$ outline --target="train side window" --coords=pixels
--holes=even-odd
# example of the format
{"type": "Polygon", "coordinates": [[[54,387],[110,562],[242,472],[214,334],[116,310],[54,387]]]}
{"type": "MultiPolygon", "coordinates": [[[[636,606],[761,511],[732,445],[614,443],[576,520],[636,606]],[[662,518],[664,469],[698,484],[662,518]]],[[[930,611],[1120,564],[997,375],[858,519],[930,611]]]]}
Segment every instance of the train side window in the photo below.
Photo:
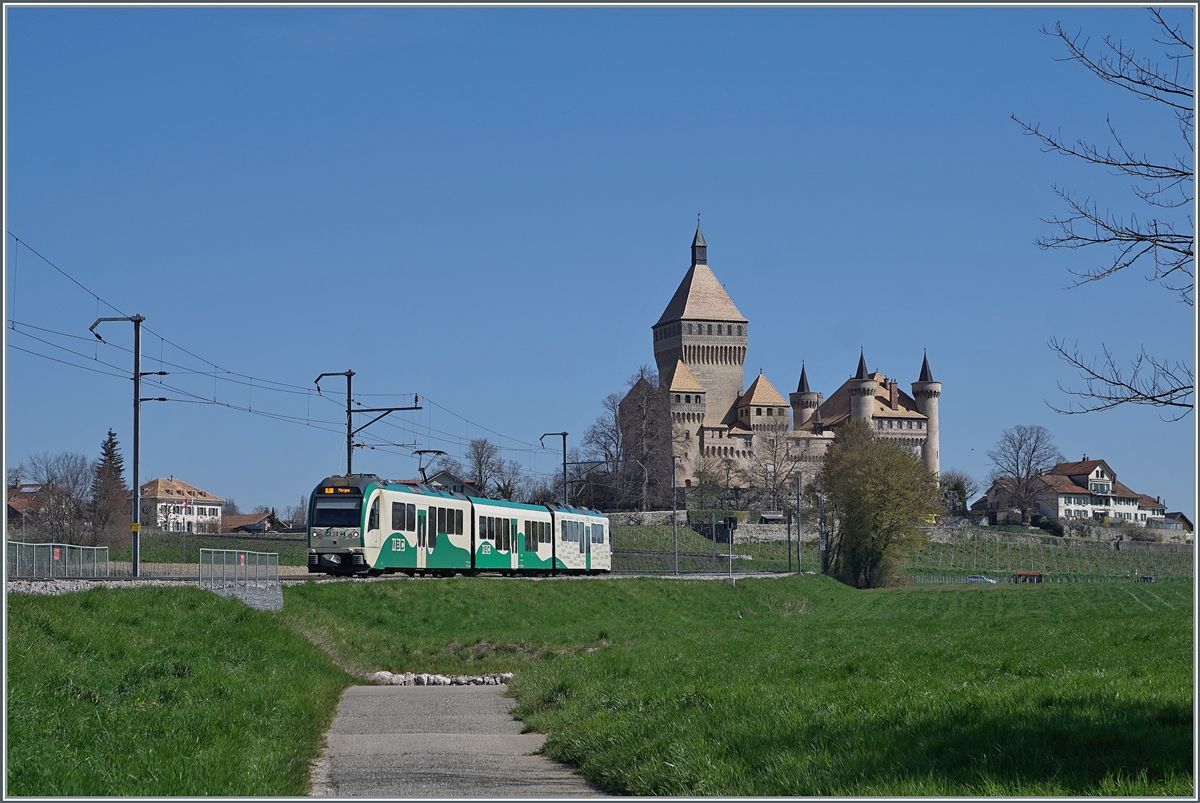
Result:
{"type": "Polygon", "coordinates": [[[368,530],[374,530],[379,528],[380,510],[380,497],[377,496],[372,503],[369,515],[368,524],[368,530]]]}
{"type": "Polygon", "coordinates": [[[415,531],[416,527],[416,504],[407,504],[407,525],[406,529],[409,531],[415,531]]]}
{"type": "Polygon", "coordinates": [[[455,510],[455,535],[462,535],[464,530],[463,524],[464,522],[463,510],[455,510]]]}
{"type": "Polygon", "coordinates": [[[436,529],[436,532],[441,533],[447,533],[447,508],[438,508],[438,521],[436,529]]]}
{"type": "Polygon", "coordinates": [[[392,502],[392,530],[397,531],[405,529],[406,519],[406,504],[401,502],[392,502]]]}
{"type": "Polygon", "coordinates": [[[565,520],[561,522],[561,541],[566,542],[568,541],[568,525],[565,520]]]}
{"type": "Polygon", "coordinates": [[[480,515],[479,520],[478,529],[479,535],[481,539],[487,539],[487,534],[486,517],[480,515]]]}

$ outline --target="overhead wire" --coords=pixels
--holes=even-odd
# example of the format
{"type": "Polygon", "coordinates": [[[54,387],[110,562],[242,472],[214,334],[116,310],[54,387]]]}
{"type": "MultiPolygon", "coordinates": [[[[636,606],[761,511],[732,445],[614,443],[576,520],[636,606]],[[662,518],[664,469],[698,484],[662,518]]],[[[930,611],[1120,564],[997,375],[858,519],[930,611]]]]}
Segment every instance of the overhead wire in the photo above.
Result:
{"type": "MultiPolygon", "coordinates": [[[[282,382],[227,369],[175,342],[143,324],[142,330],[160,339],[160,371],[163,365],[178,369],[177,375],[211,376],[214,380],[214,398],[210,400],[166,383],[149,381],[173,392],[194,397],[172,401],[209,404],[295,423],[308,423],[311,418],[311,403],[313,388],[282,382]],[[252,392],[256,382],[260,390],[307,396],[309,409],[303,422],[296,416],[271,413],[216,400],[216,380],[250,387],[252,392]],[[164,343],[216,370],[203,370],[164,359],[161,350],[164,343]]],[[[422,400],[469,425],[500,438],[500,451],[536,454],[548,451],[540,446],[504,434],[469,419],[422,394],[422,400]],[[505,440],[524,445],[524,449],[504,445],[505,440]]],[[[426,426],[410,421],[400,423],[383,419],[383,424],[419,438],[424,430],[425,440],[464,448],[470,443],[469,433],[461,436],[432,427],[427,413],[426,426]]],[[[11,231],[6,233],[14,239],[14,268],[21,245],[80,289],[108,308],[127,318],[126,313],[75,278],[11,231]]],[[[15,314],[9,321],[13,331],[86,360],[99,363],[117,371],[124,369],[98,359],[98,353],[91,357],[19,330],[17,326],[72,339],[87,341],[86,337],[46,328],[15,320],[15,314]]],[[[111,373],[51,357],[47,355],[13,346],[24,353],[109,376],[126,377],[127,373],[111,373]]],[[[414,394],[354,393],[359,398],[400,397],[414,394]]],[[[363,435],[364,442],[369,437],[375,442],[372,448],[380,449],[385,442],[373,435],[363,435]]],[[[104,345],[131,354],[133,349],[104,341],[104,345]]],[[[340,403],[318,391],[318,397],[333,404],[340,403]]],[[[16,278],[14,274],[14,305],[16,278]]],[[[334,423],[315,419],[321,423],[334,423]]],[[[314,428],[326,429],[314,424],[314,428]]]]}

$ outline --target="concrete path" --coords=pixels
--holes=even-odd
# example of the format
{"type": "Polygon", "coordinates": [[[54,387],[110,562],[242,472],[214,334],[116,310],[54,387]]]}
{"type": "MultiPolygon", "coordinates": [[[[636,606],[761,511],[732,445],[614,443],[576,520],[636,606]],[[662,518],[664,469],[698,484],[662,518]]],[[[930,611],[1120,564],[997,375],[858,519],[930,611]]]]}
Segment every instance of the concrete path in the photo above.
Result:
{"type": "Polygon", "coordinates": [[[601,790],[564,765],[540,755],[529,755],[540,748],[546,736],[521,733],[522,725],[508,714],[515,701],[502,696],[508,686],[357,686],[346,689],[327,737],[326,751],[314,769],[311,795],[321,797],[350,796],[373,797],[554,797],[603,795],[601,790]]]}

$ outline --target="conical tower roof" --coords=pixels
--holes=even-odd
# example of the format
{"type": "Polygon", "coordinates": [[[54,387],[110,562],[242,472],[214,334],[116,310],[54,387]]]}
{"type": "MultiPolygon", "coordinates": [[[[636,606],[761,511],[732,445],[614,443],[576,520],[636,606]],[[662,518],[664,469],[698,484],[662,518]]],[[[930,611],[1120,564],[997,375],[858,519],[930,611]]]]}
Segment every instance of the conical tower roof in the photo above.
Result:
{"type": "Polygon", "coordinates": [[[802,363],[802,369],[797,389],[797,393],[809,393],[810,391],[803,360],[802,363]]]}
{"type": "Polygon", "coordinates": [[[934,382],[927,358],[927,354],[924,355],[920,373],[919,382],[934,382]]]}
{"type": "Polygon", "coordinates": [[[739,401],[738,406],[749,405],[776,406],[787,406],[787,402],[772,384],[760,373],[739,401]]]}
{"type": "Polygon", "coordinates": [[[677,361],[669,390],[672,392],[705,392],[705,388],[701,385],[694,375],[682,361],[677,361]]]}
{"type": "Polygon", "coordinates": [[[863,351],[860,347],[860,358],[854,379],[861,380],[870,378],[866,365],[863,351]]]}
{"type": "Polygon", "coordinates": [[[693,263],[655,326],[685,319],[749,323],[733,303],[726,291],[707,264],[706,245],[703,234],[698,223],[692,246],[693,263]]]}
{"type": "Polygon", "coordinates": [[[705,264],[696,264],[689,269],[658,322],[656,326],[682,319],[727,321],[747,324],[747,320],[739,311],[711,269],[705,264]]]}

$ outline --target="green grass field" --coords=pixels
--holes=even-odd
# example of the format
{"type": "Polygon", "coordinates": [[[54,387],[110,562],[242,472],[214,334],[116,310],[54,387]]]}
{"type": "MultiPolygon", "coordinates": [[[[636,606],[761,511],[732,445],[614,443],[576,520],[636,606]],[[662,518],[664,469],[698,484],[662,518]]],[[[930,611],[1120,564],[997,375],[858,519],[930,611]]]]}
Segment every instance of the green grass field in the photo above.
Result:
{"type": "Polygon", "coordinates": [[[360,671],[516,671],[517,712],[532,729],[552,733],[544,749],[615,792],[644,795],[1190,795],[1192,791],[1191,585],[922,587],[866,592],[849,589],[821,576],[723,582],[638,580],[516,582],[459,580],[443,582],[307,586],[291,589],[282,616],[295,627],[309,627],[341,660],[360,671]]]}
{"type": "MultiPolygon", "coordinates": [[[[190,533],[186,534],[172,532],[144,531],[140,541],[140,559],[147,563],[176,564],[180,563],[199,564],[199,549],[235,549],[279,554],[279,565],[294,566],[306,566],[308,549],[307,538],[303,533],[286,539],[245,538],[190,533]]],[[[110,560],[116,562],[127,562],[132,560],[132,545],[128,542],[110,549],[110,560]]]]}
{"type": "Polygon", "coordinates": [[[191,589],[100,590],[61,598],[9,597],[9,794],[302,794],[332,703],[349,679],[329,659],[358,674],[377,670],[464,673],[515,671],[516,712],[531,729],[550,733],[544,752],[572,764],[612,792],[643,795],[1193,795],[1192,584],[929,586],[861,592],[816,575],[736,582],[622,578],[567,580],[466,579],[299,585],[285,589],[285,609],[265,615],[191,589]]]}
{"type": "Polygon", "coordinates": [[[197,589],[183,588],[99,589],[56,597],[9,594],[7,628],[8,794],[46,796],[299,795],[308,788],[308,762],[316,756],[342,688],[354,682],[318,649],[270,615],[197,589]]]}

